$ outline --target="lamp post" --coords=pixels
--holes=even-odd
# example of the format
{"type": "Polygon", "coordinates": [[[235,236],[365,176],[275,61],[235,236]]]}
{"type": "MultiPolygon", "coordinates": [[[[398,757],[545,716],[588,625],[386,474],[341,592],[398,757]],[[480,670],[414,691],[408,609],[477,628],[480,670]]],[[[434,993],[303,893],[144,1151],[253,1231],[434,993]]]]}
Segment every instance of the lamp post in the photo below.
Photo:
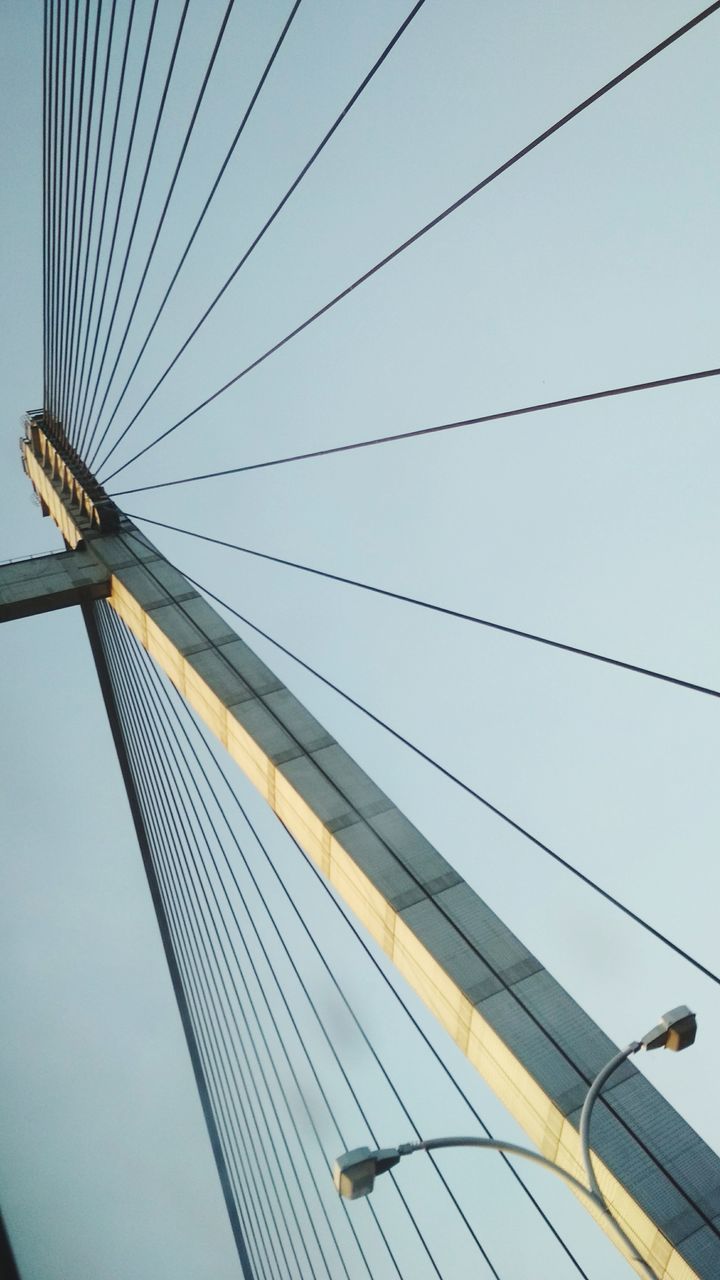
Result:
{"type": "Polygon", "coordinates": [[[377,1150],[362,1147],[346,1152],[335,1161],[333,1172],[334,1184],[339,1194],[350,1200],[368,1195],[372,1190],[377,1176],[395,1166],[401,1158],[419,1151],[429,1151],[447,1147],[475,1147],[500,1151],[532,1161],[558,1175],[599,1214],[609,1232],[627,1255],[638,1274],[649,1280],[657,1280],[655,1274],[638,1253],[636,1247],[612,1214],[604,1199],[594,1171],[589,1143],[591,1118],[594,1105],[605,1083],[624,1061],[642,1049],[667,1048],[676,1052],[688,1047],[694,1042],[697,1027],[695,1015],[685,1006],[680,1006],[664,1015],[651,1031],[616,1054],[602,1069],[591,1084],[585,1099],[580,1120],[579,1132],[582,1157],[587,1183],[582,1182],[555,1162],[535,1151],[506,1141],[472,1136],[434,1138],[377,1150]]]}

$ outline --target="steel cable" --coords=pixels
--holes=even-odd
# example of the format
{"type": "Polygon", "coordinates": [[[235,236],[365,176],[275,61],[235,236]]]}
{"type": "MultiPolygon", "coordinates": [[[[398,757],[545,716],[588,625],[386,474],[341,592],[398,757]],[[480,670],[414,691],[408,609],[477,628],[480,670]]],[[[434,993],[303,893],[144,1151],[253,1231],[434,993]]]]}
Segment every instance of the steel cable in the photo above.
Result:
{"type": "MultiPolygon", "coordinates": [[[[153,237],[143,270],[125,326],[113,365],[108,378],[104,394],[98,409],[97,419],[99,423],[118,365],[126,344],[134,317],[164,223],[200,110],[216,59],[220,50],[235,0],[229,0],[213,48],[186,132],[170,184],[153,237]]],[[[104,433],[98,444],[98,449],[106,437],[104,433]]]]}
{"type": "MultiPolygon", "coordinates": [[[[420,1138],[420,1133],[407,1107],[358,1019],[343,997],[357,1028],[404,1115],[405,1119],[412,1127],[416,1137],[420,1138]]],[[[465,1226],[484,1259],[495,1280],[500,1280],[498,1273],[489,1258],[482,1244],[455,1196],[440,1168],[435,1164],[435,1171],[465,1226]]],[[[315,946],[316,954],[321,958],[321,951],[315,946]]],[[[263,845],[263,851],[269,862],[267,852],[263,845]]],[[[217,803],[217,796],[213,789],[212,793],[217,803]]],[[[258,839],[257,834],[253,829],[254,836],[258,839]]],[[[193,752],[196,762],[198,756],[193,752]]]]}
{"type": "Polygon", "coordinates": [[[146,83],[147,69],[155,31],[159,0],[153,0],[153,4],[133,112],[115,213],[98,312],[84,394],[78,417],[78,425],[81,432],[79,451],[84,452],[89,419],[86,413],[87,402],[96,356],[101,322],[103,318],[105,304],[127,183],[130,162],[135,142],[137,126],[146,83]]]}
{"type": "MultiPolygon", "coordinates": [[[[79,3],[72,4],[73,14],[72,38],[71,42],[69,86],[67,93],[67,113],[63,112],[63,149],[65,154],[64,165],[65,174],[62,190],[61,215],[61,266],[59,283],[58,330],[58,366],[56,372],[56,397],[59,414],[62,376],[66,339],[66,316],[68,292],[68,237],[70,221],[68,214],[72,181],[72,158],[73,122],[75,103],[75,91],[77,40],[79,17],[79,3]]],[[[63,95],[68,84],[67,49],[66,44],[64,55],[63,95]]]]}
{"type": "Polygon", "coordinates": [[[58,78],[59,56],[59,8],[48,1],[49,12],[48,49],[48,177],[49,184],[48,201],[48,241],[49,245],[46,325],[47,333],[47,387],[45,405],[46,413],[50,412],[55,363],[55,332],[54,321],[55,275],[57,252],[56,228],[57,187],[58,78]]]}
{"type": "MultiPolygon", "coordinates": [[[[227,1039],[217,1024],[217,992],[214,1000],[210,986],[209,956],[206,947],[204,964],[193,913],[175,851],[184,843],[187,848],[190,819],[176,817],[170,804],[175,798],[167,776],[160,777],[158,758],[143,740],[142,731],[136,724],[134,746],[136,772],[148,788],[148,774],[155,779],[151,784],[157,807],[164,816],[153,818],[152,810],[147,815],[153,824],[156,844],[156,863],[167,898],[172,902],[178,931],[178,920],[183,920],[184,954],[187,978],[189,964],[195,975],[192,991],[196,1016],[204,1031],[206,1053],[212,1063],[215,1094],[214,1110],[223,1121],[226,1135],[233,1134],[237,1157],[241,1144],[246,1192],[246,1213],[249,1205],[253,1206],[257,1228],[265,1250],[273,1238],[263,1207],[269,1199],[257,1150],[252,1142],[252,1156],[244,1136],[250,1131],[246,1110],[238,1093],[238,1082],[230,1061],[231,1055],[227,1039]],[[259,1173],[264,1186],[261,1192],[255,1173],[259,1173]],[[242,1113],[242,1123],[236,1109],[239,1102],[242,1113]],[[217,1106],[220,1095],[224,1101],[224,1107],[217,1106]],[[165,855],[157,856],[161,848],[165,855]],[[209,1042],[213,1045],[208,1054],[209,1042]],[[228,1066],[233,1081],[228,1076],[228,1066]]],[[[134,692],[128,676],[121,673],[120,684],[126,708],[134,692]]],[[[278,1256],[273,1253],[275,1269],[266,1251],[266,1260],[270,1268],[270,1280],[277,1274],[278,1256]]],[[[236,1174],[240,1167],[235,1157],[236,1174]]]]}
{"type": "MultiPolygon", "coordinates": [[[[65,114],[67,91],[67,51],[69,20],[69,0],[65,0],[62,28],[62,57],[60,53],[60,38],[57,43],[57,92],[59,101],[56,112],[56,196],[55,217],[56,239],[55,284],[53,308],[54,363],[51,397],[54,406],[57,400],[57,374],[62,337],[60,325],[61,302],[62,254],[62,210],[64,206],[64,162],[65,114]]],[[[60,7],[58,3],[58,17],[60,12],[60,7]]]]}
{"type": "Polygon", "coordinates": [[[143,516],[126,512],[128,518],[245,554],[251,557],[298,570],[323,579],[350,586],[386,598],[413,605],[432,612],[520,638],[658,680],[666,683],[714,697],[720,698],[719,690],[593,651],[566,643],[419,598],[271,554],[143,516]]]}
{"type": "MultiPolygon", "coordinates": [[[[256,919],[230,866],[225,855],[222,842],[199,789],[193,779],[193,787],[214,833],[216,842],[225,860],[248,919],[250,925],[267,963],[276,988],[296,1033],[298,1042],[307,1060],[326,1105],[329,1118],[336,1124],[332,1105],[324,1091],[317,1072],[317,1068],[309,1056],[306,1044],[292,1014],[291,1008],[286,999],[268,952],[257,930],[256,919]]],[[[271,1051],[263,1032],[261,1022],[245,980],[243,968],[236,952],[221,911],[220,913],[248,1001],[250,1002],[257,1025],[276,1078],[277,1087],[285,1100],[291,1125],[294,1129],[304,1159],[305,1157],[302,1141],[296,1126],[292,1110],[274,1064],[271,1051]]],[[[272,1012],[268,1003],[263,984],[245,940],[245,932],[236,915],[229,898],[216,860],[212,850],[208,850],[220,885],[237,929],[237,934],[258,985],[258,990],[262,997],[271,1018],[273,1018],[272,1012]]],[[[160,705],[160,717],[154,717],[153,723],[157,725],[163,723],[168,726],[179,749],[182,750],[168,714],[157,701],[157,692],[164,694],[162,687],[155,677],[156,692],[155,696],[156,706],[160,705]]],[[[278,1046],[284,1058],[295,1083],[299,1097],[304,1100],[303,1090],[287,1051],[285,1037],[278,1034],[278,1046]]],[[[147,675],[139,666],[137,654],[133,653],[136,682],[139,679],[146,692],[151,688],[147,675]]],[[[321,1025],[321,1017],[296,968],[296,974],[317,1022],[321,1025]]],[[[274,924],[272,912],[262,896],[258,883],[253,880],[277,937],[281,938],[274,924]]],[[[306,1113],[313,1129],[324,1160],[324,1152],[311,1112],[306,1109],[306,1113]]],[[[230,833],[242,860],[248,870],[249,865],[242,849],[237,843],[235,832],[230,833]]],[[[345,1141],[343,1133],[338,1129],[339,1141],[345,1141]]],[[[200,821],[192,801],[190,801],[198,822],[200,821]]],[[[168,731],[166,727],[163,734],[169,743],[168,731]]],[[[154,677],[155,673],[148,663],[148,670],[154,677]]],[[[183,750],[183,758],[188,769],[187,758],[183,750]]],[[[362,1248],[356,1236],[356,1242],[362,1253],[362,1248]]],[[[171,769],[171,776],[175,777],[175,770],[171,769]]],[[[332,1228],[328,1221],[328,1228],[332,1233],[332,1228]]],[[[321,1201],[321,1208],[325,1217],[324,1209],[321,1201]]],[[[307,1165],[311,1178],[313,1174],[307,1165]]],[[[350,1222],[351,1230],[355,1233],[350,1222]]]]}
{"type": "MultiPolygon", "coordinates": [[[[95,229],[94,216],[107,101],[112,48],[117,6],[117,0],[112,0],[105,47],[104,69],[102,75],[102,87],[92,174],[90,201],[87,223],[88,227],[82,267],[78,266],[81,283],[80,296],[76,327],[73,339],[71,362],[71,374],[66,415],[68,423],[74,428],[74,415],[76,407],[76,392],[79,387],[80,348],[84,329],[86,333],[89,320],[85,311],[85,301],[88,282],[91,248],[95,229]]],[[[97,248],[99,253],[104,223],[102,218],[97,237],[97,248]]],[[[108,183],[109,179],[109,167],[112,162],[112,149],[108,157],[108,183]]],[[[98,31],[100,18],[101,0],[98,17],[98,31]]]]}
{"type": "MultiPolygon", "coordinates": [[[[229,1187],[236,1215],[241,1210],[236,1189],[242,1182],[239,1170],[239,1148],[235,1149],[228,1141],[229,1123],[222,1105],[216,1106],[212,1092],[217,1089],[216,1062],[205,1040],[205,1024],[199,1011],[197,987],[188,978],[187,943],[184,932],[179,943],[177,905],[168,877],[169,873],[164,857],[166,827],[162,815],[166,802],[161,792],[148,779],[143,760],[139,757],[137,719],[140,713],[135,699],[128,706],[126,700],[129,696],[126,684],[122,683],[122,657],[116,654],[112,637],[107,635],[104,608],[97,605],[100,641],[104,654],[119,719],[120,733],[126,749],[149,844],[148,849],[160,897],[158,906],[168,930],[168,939],[175,957],[193,1031],[200,1055],[200,1064],[209,1103],[217,1127],[228,1175],[232,1180],[229,1187]]],[[[242,1229],[246,1234],[249,1223],[243,1225],[242,1229]]]]}
{"type": "MultiPolygon", "coordinates": [[[[242,964],[229,931],[207,867],[205,873],[214,906],[210,905],[204,886],[202,891],[208,918],[213,922],[213,929],[224,957],[235,998],[235,1005],[240,1012],[245,1030],[254,1050],[256,1066],[264,1085],[277,1128],[284,1146],[287,1161],[285,1165],[278,1153],[257,1087],[254,1089],[257,1105],[261,1108],[270,1143],[285,1191],[285,1202],[291,1206],[299,1236],[303,1239],[302,1230],[295,1214],[294,1205],[284,1173],[285,1166],[293,1171],[311,1231],[315,1236],[316,1243],[321,1254],[322,1250],[315,1228],[315,1224],[286,1139],[284,1126],[280,1119],[274,1102],[273,1091],[269,1084],[245,1013],[241,996],[234,979],[233,972],[217,929],[216,918],[221,917],[225,933],[246,997],[250,1004],[261,1035],[263,1035],[253,998],[246,983],[242,964]]],[[[137,654],[133,653],[131,658],[134,668],[134,684],[139,682],[155,707],[154,723],[164,739],[164,743],[161,747],[166,763],[166,779],[182,783],[185,796],[184,805],[189,804],[188,819],[200,833],[207,852],[221,884],[219,869],[209,841],[204,831],[201,819],[181,767],[181,759],[185,769],[189,771],[187,759],[177,736],[164,718],[155,692],[142,671],[137,654]]],[[[290,1125],[294,1125],[293,1110],[279,1075],[275,1070],[275,1089],[283,1100],[290,1125]]],[[[221,849],[221,841],[212,818],[201,798],[198,789],[197,793],[214,836],[217,847],[221,849]]],[[[223,980],[226,1001],[232,1017],[239,1042],[243,1046],[243,1036],[236,1022],[234,1009],[223,980]]],[[[343,1269],[346,1270],[332,1225],[325,1212],[325,1219],[343,1269]]],[[[253,1071],[243,1047],[247,1073],[254,1084],[253,1071]]],[[[233,911],[238,937],[242,937],[242,928],[233,911]]],[[[191,854],[194,864],[199,883],[200,877],[195,856],[191,854]]],[[[274,1067],[273,1057],[265,1041],[270,1063],[274,1067]]],[[[283,1038],[276,1024],[275,1029],[280,1044],[283,1038]]],[[[295,1132],[302,1149],[300,1137],[296,1127],[295,1132]]],[[[296,1255],[295,1260],[301,1273],[303,1273],[296,1255]]],[[[311,1259],[306,1255],[308,1265],[312,1268],[311,1259]]],[[[291,1235],[286,1222],[286,1231],[289,1239],[291,1235]]],[[[272,964],[267,953],[264,952],[271,968],[272,964]]],[[[320,1198],[320,1209],[325,1210],[320,1198]]],[[[198,865],[205,866],[201,858],[198,865]]],[[[277,985],[279,981],[275,974],[274,979],[277,985]]],[[[282,1214],[282,1202],[278,1203],[282,1214]]],[[[308,1171],[313,1178],[309,1164],[308,1171]]],[[[259,985],[259,976],[255,974],[259,985]]]]}
{"type": "MultiPolygon", "coordinates": [[[[205,772],[201,771],[238,854],[259,898],[262,903],[270,925],[282,950],[298,982],[320,1032],[346,1086],[351,1094],[362,1120],[375,1140],[369,1119],[332,1041],[328,1034],[324,1021],[281,932],[277,926],[274,914],[240,844],[219,803],[217,795],[205,772]]],[[[307,1043],[297,1023],[290,1004],[276,975],[266,947],[259,933],[255,915],[251,911],[232,867],[228,860],[222,843],[217,836],[217,841],[232,881],[243,905],[249,924],[269,967],[276,989],[295,1032],[296,1038],[315,1080],[329,1117],[337,1131],[338,1140],[346,1146],[348,1141],[338,1125],[332,1103],[321,1083],[315,1063],[309,1053],[307,1043]]],[[[302,926],[312,947],[382,1071],[380,1062],[316,942],[282,883],[278,881],[285,897],[302,926]]],[[[243,931],[226,894],[227,901],[246,954],[271,1017],[272,1015],[251,955],[244,940],[243,931]]],[[[285,1047],[284,1038],[280,1038],[279,1045],[297,1087],[299,1096],[303,1098],[303,1092],[285,1047]]],[[[254,837],[259,844],[266,861],[270,865],[269,854],[243,810],[242,813],[254,837]]],[[[148,660],[147,666],[167,704],[167,696],[148,660]]],[[[400,1191],[395,1187],[417,1233],[419,1229],[400,1191]]],[[[387,1238],[380,1232],[396,1271],[400,1274],[387,1238]]],[[[195,782],[196,795],[207,815],[207,807],[195,782]]],[[[372,1217],[376,1218],[374,1206],[369,1205],[372,1217]]],[[[427,1253],[427,1246],[420,1234],[421,1242],[427,1253]]],[[[348,1217],[348,1222],[355,1236],[353,1224],[348,1217]]],[[[322,1143],[320,1149],[326,1162],[322,1143]]],[[[196,753],[192,750],[193,757],[197,763],[196,753]]],[[[223,883],[218,870],[218,879],[223,883]]],[[[190,743],[185,733],[185,741],[190,743]]]]}
{"type": "MultiPolygon", "coordinates": [[[[449,205],[412,235],[407,238],[307,318],[176,421],[104,478],[105,484],[173,433],[310,326],[487,187],[595,103],[679,39],[720,9],[720,0],[715,2],[631,64],[555,122],[449,205]]],[[[99,467],[104,467],[111,454],[107,454],[99,467]]],[[[120,436],[111,453],[124,437],[120,436]]],[[[125,429],[124,436],[134,420],[125,429]]],[[[147,400],[138,412],[142,412],[147,400]]]]}
{"type": "Polygon", "coordinates": [[[286,465],[433,435],[464,428],[619,396],[698,381],[720,375],[720,367],[622,386],[479,416],[343,444],[194,475],[112,491],[111,498],[140,493],[286,465]]]}
{"type": "Polygon", "coordinates": [[[48,289],[49,267],[49,185],[48,176],[49,154],[49,131],[48,124],[49,102],[49,63],[51,55],[50,34],[49,0],[44,0],[43,13],[43,76],[42,99],[42,152],[43,264],[42,270],[43,288],[43,314],[42,318],[43,336],[43,409],[46,410],[48,397],[48,359],[49,355],[48,332],[48,289]]]}
{"type": "MultiPolygon", "coordinates": [[[[136,231],[146,191],[148,179],[154,156],[158,137],[176,64],[189,7],[190,0],[184,0],[173,44],[169,65],[165,78],[141,181],[135,209],[130,228],[120,269],[118,282],[107,326],[105,338],[96,373],[94,387],[90,399],[88,411],[88,424],[93,417],[95,404],[124,284],[136,231]]],[[[84,445],[84,450],[90,450],[96,427],[96,423],[90,430],[84,445]]],[[[104,398],[99,411],[101,412],[104,402],[104,398]]]]}
{"type": "Polygon", "coordinates": [[[283,44],[298,10],[301,0],[295,0],[292,8],[255,89],[228,151],[216,177],[189,239],[181,255],[176,268],[140,350],[134,362],[97,447],[90,460],[91,465],[107,435],[130,383],[169,297],[233,154],[283,44]]]}
{"type": "Polygon", "coordinates": [[[650,934],[719,986],[720,976],[707,967],[629,907],[598,884],[481,794],[410,740],[273,637],[185,572],[186,579],[200,591],[315,677],[423,760],[494,814],[519,834],[523,836],[588,887],[593,890],[650,934]]]}
{"type": "MultiPolygon", "coordinates": [[[[395,1098],[405,1114],[406,1118],[419,1137],[419,1133],[405,1105],[366,1033],[349,1003],[334,974],[311,932],[307,927],[295,904],[280,882],[289,904],[304,930],[309,942],[341,998],[379,1069],[395,1098]]],[[[440,1169],[435,1165],[435,1171],[448,1192],[455,1207],[493,1274],[497,1274],[484,1249],[448,1185],[440,1169]]],[[[204,780],[211,790],[230,835],[234,840],[234,834],[228,823],[224,810],[220,809],[219,801],[205,770],[200,763],[196,753],[193,749],[193,754],[195,762],[201,770],[204,780]]],[[[327,1034],[321,1021],[318,1016],[318,1022],[332,1052],[348,1085],[352,1089],[351,1084],[332,1044],[327,1038],[327,1034]]],[[[268,853],[243,808],[240,806],[244,817],[260,847],[267,862],[271,865],[268,853]]],[[[277,934],[281,945],[297,975],[297,968],[281,935],[277,934]]],[[[247,868],[254,883],[260,892],[252,872],[250,871],[241,848],[236,846],[247,868]]],[[[357,1103],[364,1121],[372,1133],[368,1118],[356,1098],[357,1103]]],[[[437,1272],[437,1267],[425,1241],[421,1235],[422,1242],[429,1257],[437,1272]]],[[[149,573],[151,578],[155,576],[148,565],[144,564],[145,572],[149,573]]],[[[396,1188],[409,1214],[409,1209],[399,1188],[396,1188]]],[[[234,875],[231,871],[235,883],[238,888],[234,875]]],[[[414,1219],[411,1214],[411,1219],[415,1225],[414,1219]]],[[[187,735],[183,734],[188,742],[187,735]]]]}
{"type": "MultiPolygon", "coordinates": [[[[77,97],[77,113],[70,112],[70,136],[72,163],[72,197],[68,204],[65,221],[69,232],[69,246],[67,251],[65,296],[63,326],[65,348],[62,357],[59,375],[59,408],[61,418],[63,413],[70,344],[71,318],[77,294],[77,277],[75,269],[78,195],[80,174],[80,154],[82,142],[82,125],[85,96],[87,46],[89,31],[89,5],[85,5],[80,58],[80,82],[77,97]],[[73,128],[73,114],[76,118],[73,128]]],[[[78,15],[76,11],[76,24],[71,92],[71,102],[75,99],[76,56],[78,15]]]]}
{"type": "MultiPolygon", "coordinates": [[[[132,427],[188,345],[227,290],[264,236],[364,91],[381,67],[426,0],[418,0],[413,7],[338,116],[256,236],[197,323],[170,364],[156,382],[136,413],[127,424],[97,468],[104,467],[111,456],[132,427]]],[[[237,141],[236,136],[211,192],[180,261],[136,361],[112,413],[107,430],[113,420],[149,339],[162,312],[192,243],[197,233],[237,141]]]]}
{"type": "MultiPolygon", "coordinates": [[[[77,365],[77,384],[76,397],[71,408],[71,416],[76,428],[76,447],[82,452],[83,439],[80,426],[87,390],[86,368],[90,336],[94,329],[96,342],[99,317],[95,315],[95,301],[100,271],[100,262],[103,249],[111,180],[114,164],[119,122],[125,93],[127,66],[137,0],[130,0],[127,23],[117,87],[114,93],[115,107],[109,145],[107,149],[107,163],[93,265],[91,272],[91,285],[84,329],[84,336],[79,345],[81,351],[77,365]]],[[[110,58],[112,35],[111,31],[108,46],[108,62],[106,66],[106,74],[110,58]]],[[[116,13],[113,5],[113,18],[116,13]]]]}
{"type": "MultiPolygon", "coordinates": [[[[80,265],[86,229],[86,205],[90,150],[94,109],[100,32],[103,12],[103,0],[98,0],[96,9],[85,132],[85,143],[82,167],[82,181],[79,206],[79,220],[76,239],[73,231],[73,251],[71,273],[73,288],[72,303],[69,316],[65,367],[63,373],[63,388],[61,396],[61,413],[67,436],[72,432],[72,425],[68,421],[68,397],[73,369],[80,275],[80,265]]],[[[88,7],[86,14],[86,29],[84,39],[83,64],[83,78],[81,84],[81,108],[84,94],[88,7]]],[[[78,152],[76,156],[76,174],[80,167],[81,128],[82,116],[81,110],[78,132],[78,152]]],[[[87,227],[87,235],[91,234],[93,228],[87,227]]]]}
{"type": "MultiPolygon", "coordinates": [[[[277,936],[279,943],[304,990],[307,998],[314,1011],[318,1026],[339,1069],[354,1096],[362,1118],[372,1136],[376,1140],[368,1117],[354,1092],[352,1085],[332,1041],[328,1036],[327,1031],[322,1020],[319,1016],[295,963],[282,936],[277,929],[273,916],[265,903],[271,925],[277,936]]],[[[335,977],[311,936],[309,934],[311,943],[316,951],[322,964],[344,1003],[371,1051],[381,1071],[383,1070],[381,1061],[372,1049],[364,1031],[355,1016],[335,977]]],[[[399,1186],[395,1183],[395,1188],[407,1212],[422,1245],[435,1271],[439,1275],[437,1266],[414,1216],[411,1211],[399,1186]]],[[[248,864],[241,847],[237,844],[232,829],[228,827],[229,834],[233,840],[254,885],[258,893],[264,902],[262,892],[248,864]]],[[[241,893],[240,887],[223,851],[227,867],[237,890],[241,893]]],[[[251,916],[249,924],[255,932],[255,922],[251,916]]],[[[153,577],[152,572],[145,563],[144,568],[153,577]]],[[[227,821],[221,809],[221,815],[227,827],[227,821]]],[[[295,912],[294,904],[290,901],[291,906],[295,912]]],[[[267,853],[263,850],[266,857],[267,853]]],[[[280,993],[283,1000],[284,996],[280,993]]]]}

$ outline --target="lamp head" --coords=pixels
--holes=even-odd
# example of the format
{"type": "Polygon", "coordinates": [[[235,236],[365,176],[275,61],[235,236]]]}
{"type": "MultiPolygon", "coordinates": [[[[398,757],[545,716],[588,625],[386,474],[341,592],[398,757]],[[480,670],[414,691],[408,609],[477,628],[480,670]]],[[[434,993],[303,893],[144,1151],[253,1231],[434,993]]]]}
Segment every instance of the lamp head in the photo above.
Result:
{"type": "Polygon", "coordinates": [[[641,1040],[641,1045],[647,1050],[663,1047],[673,1051],[679,1051],[692,1045],[696,1037],[697,1027],[696,1015],[686,1006],[680,1006],[663,1015],[658,1024],[641,1040]]]}
{"type": "Polygon", "coordinates": [[[333,1180],[338,1193],[345,1198],[354,1199],[369,1195],[373,1188],[375,1177],[397,1164],[400,1158],[400,1153],[397,1148],[384,1149],[371,1151],[368,1147],[361,1147],[344,1153],[335,1162],[333,1168],[333,1180]]]}

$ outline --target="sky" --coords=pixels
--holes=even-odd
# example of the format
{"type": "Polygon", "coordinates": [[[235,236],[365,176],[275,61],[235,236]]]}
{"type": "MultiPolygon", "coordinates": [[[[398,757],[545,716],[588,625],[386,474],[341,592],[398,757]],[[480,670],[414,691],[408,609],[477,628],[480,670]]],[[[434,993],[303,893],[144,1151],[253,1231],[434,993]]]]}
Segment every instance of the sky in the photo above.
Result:
{"type": "MultiPolygon", "coordinates": [[[[717,65],[720,15],[714,15],[547,142],[108,485],[112,491],[717,365],[717,65]]],[[[0,1198],[23,1277],[234,1277],[238,1269],[81,617],[70,610],[5,626],[0,636],[4,970],[0,1198]]],[[[710,380],[232,477],[117,498],[126,510],[324,568],[717,688],[717,380],[710,380]]],[[[717,970],[717,700],[147,527],[167,556],[409,737],[704,963],[717,970]]],[[[697,11],[675,1],[486,5],[464,0],[429,0],[101,475],[108,475],[520,147],[697,11]]],[[[618,1044],[632,1039],[679,1002],[697,1009],[701,1031],[690,1054],[649,1058],[641,1067],[713,1148],[720,1145],[715,1079],[720,1042],[718,988],[645,934],[264,641],[259,653],[618,1044]]],[[[112,430],[126,424],[411,6],[393,0],[354,6],[304,0],[112,430]]],[[[60,537],[34,504],[16,449],[23,411],[42,402],[42,6],[8,0],[2,12],[3,182],[0,192],[3,307],[0,559],[57,549],[60,537]]],[[[237,1],[113,387],[119,392],[289,8],[237,1]]],[[[473,1125],[393,1022],[392,1007],[362,975],[260,802],[241,791],[426,1132],[473,1125]]],[[[443,1168],[457,1177],[474,1223],[503,1277],[576,1275],[490,1156],[448,1153],[443,1168]]],[[[136,285],[224,6],[210,0],[191,6],[127,273],[136,285]]],[[[563,1188],[532,1170],[527,1178],[594,1280],[628,1271],[563,1188]]],[[[136,194],[180,6],[162,0],[128,188],[136,194]]],[[[409,1163],[401,1178],[443,1257],[450,1233],[424,1171],[409,1163]]],[[[407,1125],[370,1077],[355,1043],[348,1044],[383,1143],[406,1139],[407,1125]]],[[[495,1132],[517,1137],[515,1126],[450,1045],[445,1058],[495,1132]]],[[[409,1250],[406,1274],[425,1275],[383,1186],[373,1195],[409,1250]]],[[[442,1263],[448,1278],[479,1267],[464,1237],[442,1263]]],[[[342,1120],[359,1145],[368,1136],[349,1108],[342,1120]]],[[[138,29],[147,29],[151,5],[138,0],[138,29]]],[[[142,44],[135,45],[128,74],[138,76],[142,44]]],[[[118,313],[126,317],[134,291],[129,284],[118,313]]],[[[320,1003],[335,999],[316,974],[320,1003]]]]}

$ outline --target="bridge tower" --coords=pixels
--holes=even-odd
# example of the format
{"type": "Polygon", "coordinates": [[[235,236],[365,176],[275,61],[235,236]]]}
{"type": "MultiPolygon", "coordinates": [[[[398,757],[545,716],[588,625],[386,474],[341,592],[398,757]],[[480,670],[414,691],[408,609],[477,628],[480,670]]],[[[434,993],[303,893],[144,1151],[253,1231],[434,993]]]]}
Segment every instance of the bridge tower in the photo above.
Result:
{"type": "MultiPolygon", "coordinates": [[[[104,599],[230,754],[325,877],[543,1153],[582,1179],[578,1129],[580,1109],[589,1083],[615,1050],[610,1040],[529,951],[177,569],[144,536],[105,493],[67,441],[60,427],[30,412],[22,445],[23,464],[44,512],[54,520],[65,541],[66,551],[0,568],[0,621],[79,603],[83,608],[221,1179],[246,1276],[251,1275],[242,1234],[228,1189],[227,1172],[159,893],[144,842],[144,828],[113,705],[113,695],[93,613],[95,600],[104,599]]],[[[620,1069],[605,1092],[592,1136],[593,1155],[603,1193],[614,1215],[659,1280],[709,1280],[720,1273],[720,1160],[634,1067],[620,1069]]]]}

